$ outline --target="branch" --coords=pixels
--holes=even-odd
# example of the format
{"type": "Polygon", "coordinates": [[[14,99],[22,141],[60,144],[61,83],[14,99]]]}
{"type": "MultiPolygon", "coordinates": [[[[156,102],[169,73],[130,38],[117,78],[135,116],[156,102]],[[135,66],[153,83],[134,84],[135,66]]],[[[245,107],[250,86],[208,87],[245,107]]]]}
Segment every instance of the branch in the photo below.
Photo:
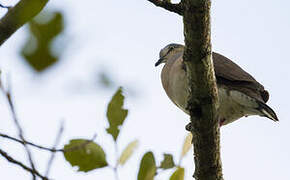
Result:
{"type": "Polygon", "coordinates": [[[184,24],[185,46],[184,59],[187,70],[187,75],[189,86],[189,90],[188,109],[190,113],[192,127],[191,132],[193,137],[195,168],[194,176],[196,180],[223,180],[222,172],[222,168],[220,156],[220,133],[217,109],[218,105],[218,94],[212,61],[211,48],[210,8],[211,4],[211,0],[183,0],[185,10],[183,18],[184,24]]]}
{"type": "Polygon", "coordinates": [[[49,151],[54,153],[55,152],[63,152],[63,149],[57,149],[49,148],[35,144],[31,142],[19,140],[20,139],[15,138],[5,134],[0,133],[0,137],[6,138],[12,140],[21,144],[24,145],[26,144],[34,147],[39,149],[49,151]]]}
{"type": "Polygon", "coordinates": [[[182,3],[174,4],[173,5],[170,1],[166,0],[147,0],[150,2],[154,4],[155,6],[164,8],[165,9],[169,11],[174,12],[180,15],[183,15],[184,9],[182,3]]]}
{"type": "MultiPolygon", "coordinates": [[[[18,131],[18,134],[21,140],[21,141],[26,142],[22,128],[18,120],[15,110],[14,105],[11,98],[11,92],[10,94],[9,83],[8,86],[8,90],[6,91],[3,86],[2,83],[3,82],[0,82],[0,88],[2,91],[5,96],[6,94],[6,96],[12,116],[14,123],[18,131]]],[[[32,170],[36,171],[32,156],[31,152],[29,148],[25,142],[23,145],[29,160],[32,170]]],[[[37,178],[33,172],[32,174],[34,180],[37,178]]],[[[1,79],[0,80],[1,81],[1,79]]]]}
{"type": "MultiPolygon", "coordinates": [[[[63,121],[60,126],[59,131],[57,135],[53,146],[51,150],[54,150],[51,152],[55,151],[53,152],[56,152],[56,148],[58,145],[60,141],[61,137],[63,133],[64,128],[63,121]]],[[[55,153],[52,153],[51,156],[47,164],[47,167],[45,175],[46,176],[48,177],[53,161],[55,157],[55,153]]]]}
{"type": "Polygon", "coordinates": [[[34,169],[32,169],[28,167],[19,161],[18,161],[14,159],[11,156],[7,155],[9,154],[0,149],[0,154],[8,161],[21,167],[27,171],[28,171],[33,174],[38,176],[39,177],[44,180],[48,180],[48,178],[42,175],[37,171],[34,169]]]}
{"type": "Polygon", "coordinates": [[[0,46],[14,33],[23,25],[30,20],[40,12],[44,7],[47,4],[48,0],[21,0],[12,8],[10,8],[6,15],[0,20],[0,46]]]}

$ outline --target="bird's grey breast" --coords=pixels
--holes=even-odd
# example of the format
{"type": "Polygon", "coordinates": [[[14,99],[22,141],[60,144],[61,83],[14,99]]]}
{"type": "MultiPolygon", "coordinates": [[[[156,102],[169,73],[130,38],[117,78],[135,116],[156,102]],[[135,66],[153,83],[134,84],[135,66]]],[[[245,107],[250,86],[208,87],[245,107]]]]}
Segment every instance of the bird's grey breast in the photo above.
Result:
{"type": "Polygon", "coordinates": [[[162,83],[167,95],[171,100],[176,105],[185,112],[187,113],[185,109],[186,107],[188,94],[187,96],[187,79],[185,70],[183,65],[182,54],[184,53],[179,53],[174,56],[170,57],[164,67],[163,67],[161,75],[162,83]]]}

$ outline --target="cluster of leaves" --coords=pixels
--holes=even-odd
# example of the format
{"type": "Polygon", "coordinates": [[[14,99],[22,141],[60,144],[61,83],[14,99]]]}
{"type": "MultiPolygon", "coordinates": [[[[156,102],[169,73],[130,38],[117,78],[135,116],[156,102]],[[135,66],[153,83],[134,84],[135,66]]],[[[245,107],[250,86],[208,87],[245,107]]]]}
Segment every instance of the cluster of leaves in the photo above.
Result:
{"type": "MultiPolygon", "coordinates": [[[[67,161],[73,166],[77,166],[79,169],[79,171],[87,172],[96,169],[106,167],[115,167],[112,169],[116,169],[120,165],[124,165],[131,156],[138,145],[138,141],[135,140],[128,144],[119,157],[115,165],[116,166],[109,165],[106,159],[106,155],[102,147],[98,144],[90,140],[86,139],[73,139],[68,144],[64,146],[64,156],[67,161]]],[[[184,157],[189,150],[191,146],[191,136],[188,136],[185,141],[182,150],[181,156],[178,164],[175,163],[171,154],[164,154],[164,158],[160,165],[161,166],[157,166],[153,153],[149,152],[145,153],[141,160],[138,175],[138,180],[153,180],[158,173],[157,169],[158,170],[165,170],[169,169],[176,168],[176,169],[170,178],[170,180],[184,180],[184,169],[180,166],[182,158],[184,157]]],[[[123,124],[128,114],[128,110],[123,108],[124,102],[124,97],[122,93],[122,89],[120,87],[113,96],[107,108],[107,119],[110,126],[106,129],[107,133],[111,135],[114,141],[115,145],[117,145],[117,142],[120,131],[120,128],[123,124]]]]}
{"type": "MultiPolygon", "coordinates": [[[[64,146],[64,156],[67,161],[73,166],[78,166],[80,171],[87,172],[99,168],[107,167],[109,165],[106,159],[106,155],[102,147],[98,144],[90,140],[84,139],[73,139],[68,144],[64,146]]],[[[128,114],[128,110],[123,108],[124,102],[124,97],[122,93],[122,89],[119,88],[112,98],[107,108],[107,119],[109,123],[109,127],[105,130],[113,137],[114,143],[116,143],[120,132],[120,128],[122,125],[128,114]]],[[[128,144],[121,154],[116,163],[115,168],[116,168],[120,165],[124,165],[133,153],[136,148],[138,144],[138,140],[134,140],[134,141],[128,144]]]]}
{"type": "Polygon", "coordinates": [[[170,180],[183,180],[184,178],[184,173],[185,169],[181,166],[181,162],[182,160],[190,149],[192,137],[189,133],[184,142],[181,155],[178,164],[175,163],[174,160],[173,156],[170,154],[165,154],[163,155],[163,159],[160,164],[160,166],[157,166],[155,160],[154,156],[152,152],[147,152],[142,158],[140,165],[138,176],[138,180],[153,180],[158,173],[157,169],[164,170],[175,168],[175,170],[171,176],[170,175],[170,180]]]}

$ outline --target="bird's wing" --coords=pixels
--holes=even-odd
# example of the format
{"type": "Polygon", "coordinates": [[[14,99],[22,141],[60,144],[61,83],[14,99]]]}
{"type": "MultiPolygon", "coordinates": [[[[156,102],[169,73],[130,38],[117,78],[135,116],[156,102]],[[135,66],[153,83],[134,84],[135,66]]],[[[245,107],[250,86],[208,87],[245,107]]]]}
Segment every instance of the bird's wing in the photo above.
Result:
{"type": "Polygon", "coordinates": [[[245,91],[246,94],[250,94],[251,96],[263,101],[263,102],[267,102],[269,98],[269,94],[260,83],[255,80],[250,74],[245,71],[231,60],[217,53],[213,52],[213,60],[216,78],[218,83],[221,84],[227,85],[231,87],[233,87],[233,89],[238,89],[242,91],[245,91]]]}

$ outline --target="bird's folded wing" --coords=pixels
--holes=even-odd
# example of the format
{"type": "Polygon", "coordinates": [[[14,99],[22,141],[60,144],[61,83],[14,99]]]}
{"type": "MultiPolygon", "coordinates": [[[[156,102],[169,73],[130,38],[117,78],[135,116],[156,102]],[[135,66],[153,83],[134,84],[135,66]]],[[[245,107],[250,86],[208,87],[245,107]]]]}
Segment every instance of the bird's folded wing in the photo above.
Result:
{"type": "Polygon", "coordinates": [[[268,93],[260,83],[255,80],[252,76],[232,61],[224,56],[221,55],[217,53],[213,52],[213,60],[215,72],[216,77],[218,84],[222,84],[237,90],[239,90],[247,94],[264,102],[267,102],[269,98],[269,94],[268,93]]]}

